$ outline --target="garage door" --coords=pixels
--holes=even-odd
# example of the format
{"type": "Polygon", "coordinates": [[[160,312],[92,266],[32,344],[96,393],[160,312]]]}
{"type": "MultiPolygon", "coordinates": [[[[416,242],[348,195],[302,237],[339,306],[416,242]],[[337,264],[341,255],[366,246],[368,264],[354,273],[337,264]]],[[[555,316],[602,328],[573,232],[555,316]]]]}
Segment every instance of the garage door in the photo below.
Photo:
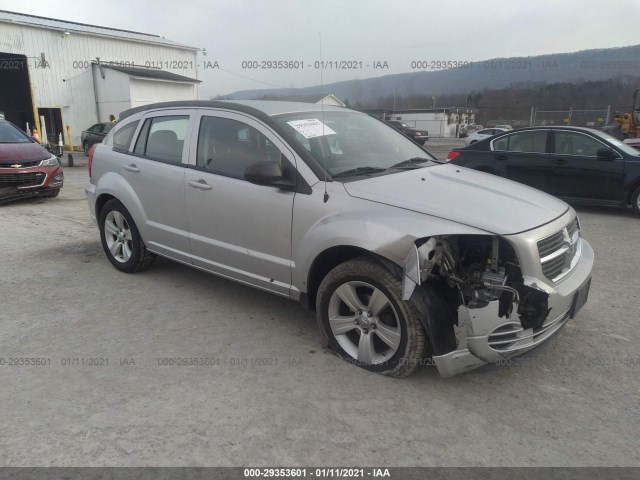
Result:
{"type": "Polygon", "coordinates": [[[196,86],[193,84],[176,82],[149,80],[130,78],[131,106],[135,107],[151,103],[167,101],[182,100],[197,100],[196,86]]]}

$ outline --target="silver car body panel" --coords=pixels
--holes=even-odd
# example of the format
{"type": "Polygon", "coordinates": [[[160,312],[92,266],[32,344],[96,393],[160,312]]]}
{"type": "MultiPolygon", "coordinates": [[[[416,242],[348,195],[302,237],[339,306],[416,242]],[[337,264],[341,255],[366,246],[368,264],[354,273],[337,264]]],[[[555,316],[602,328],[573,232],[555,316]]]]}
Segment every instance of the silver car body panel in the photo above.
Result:
{"type": "MultiPolygon", "coordinates": [[[[91,182],[86,188],[91,216],[96,221],[95,204],[102,193],[117,197],[131,214],[149,250],[203,270],[297,300],[308,291],[308,276],[315,259],[330,248],[349,246],[371,252],[399,266],[404,272],[405,299],[420,283],[421,258],[416,240],[457,235],[499,235],[514,248],[526,285],[548,293],[551,311],[540,332],[516,332],[520,337],[511,350],[500,352],[491,347],[492,334],[518,320],[497,317],[495,301],[483,308],[459,307],[458,316],[463,339],[457,350],[434,358],[443,377],[460,373],[502,358],[526,353],[552,336],[565,324],[576,292],[589,280],[594,257],[590,245],[580,237],[579,252],[570,272],[556,282],[544,277],[536,242],[563,229],[577,214],[564,202],[531,188],[484,173],[445,164],[341,183],[323,181],[267,123],[230,108],[154,108],[127,116],[123,123],[141,120],[131,143],[137,139],[145,118],[160,115],[188,114],[190,121],[184,145],[182,166],[170,165],[112,150],[113,130],[96,150],[91,182]],[[311,188],[311,194],[282,190],[196,169],[196,149],[200,120],[207,114],[245,122],[267,137],[288,159],[311,188]],[[141,171],[135,173],[123,167],[133,165],[141,171]],[[211,188],[197,188],[204,183],[211,188]]],[[[287,102],[243,102],[233,102],[257,108],[270,115],[301,111],[318,112],[318,106],[287,102]]]]}
{"type": "Polygon", "coordinates": [[[558,217],[568,210],[566,203],[540,191],[490,174],[450,164],[443,165],[422,169],[411,170],[395,174],[346,183],[345,188],[352,196],[390,205],[472,226],[486,231],[503,235],[529,230],[558,217]],[[527,215],[521,214],[525,208],[527,215]]]}

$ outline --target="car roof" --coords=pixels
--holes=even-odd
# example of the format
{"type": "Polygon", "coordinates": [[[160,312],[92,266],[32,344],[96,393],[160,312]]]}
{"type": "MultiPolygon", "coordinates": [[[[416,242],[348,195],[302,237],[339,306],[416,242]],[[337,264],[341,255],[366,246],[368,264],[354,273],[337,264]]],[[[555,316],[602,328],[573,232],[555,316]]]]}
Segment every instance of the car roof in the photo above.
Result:
{"type": "MultiPolygon", "coordinates": [[[[520,131],[529,130],[551,130],[549,129],[558,130],[570,130],[588,132],[600,132],[600,130],[590,128],[586,127],[572,126],[553,126],[541,126],[527,127],[519,128],[511,130],[507,130],[503,133],[515,133],[520,131]]],[[[498,127],[492,127],[495,128],[500,128],[498,127]]]]}
{"type": "Polygon", "coordinates": [[[176,101],[155,103],[133,108],[123,112],[119,115],[120,120],[136,113],[145,111],[165,109],[188,108],[220,108],[237,110],[250,113],[258,111],[269,116],[291,113],[327,111],[342,111],[349,110],[342,107],[309,103],[269,100],[234,100],[230,101],[226,100],[195,100],[191,101],[176,101]]]}

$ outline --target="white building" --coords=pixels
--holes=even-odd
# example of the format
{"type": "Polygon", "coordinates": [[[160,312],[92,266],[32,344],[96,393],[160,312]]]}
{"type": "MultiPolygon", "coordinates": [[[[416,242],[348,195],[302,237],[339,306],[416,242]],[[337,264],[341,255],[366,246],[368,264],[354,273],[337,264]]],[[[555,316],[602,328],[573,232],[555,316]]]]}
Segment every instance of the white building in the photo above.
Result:
{"type": "Polygon", "coordinates": [[[401,121],[411,127],[428,131],[430,137],[434,138],[441,137],[458,137],[461,127],[466,125],[475,123],[475,118],[477,109],[470,107],[444,107],[440,108],[412,109],[399,110],[381,109],[366,110],[367,113],[384,119],[401,121]]]}
{"type": "Polygon", "coordinates": [[[175,100],[194,100],[198,98],[196,62],[198,48],[185,45],[154,35],[72,22],[0,10],[0,114],[22,128],[26,128],[27,123],[41,131],[40,117],[44,118],[49,138],[62,132],[65,145],[71,140],[78,147],[81,132],[95,123],[109,121],[110,114],[118,117],[120,112],[129,108],[158,101],[175,100]]]}

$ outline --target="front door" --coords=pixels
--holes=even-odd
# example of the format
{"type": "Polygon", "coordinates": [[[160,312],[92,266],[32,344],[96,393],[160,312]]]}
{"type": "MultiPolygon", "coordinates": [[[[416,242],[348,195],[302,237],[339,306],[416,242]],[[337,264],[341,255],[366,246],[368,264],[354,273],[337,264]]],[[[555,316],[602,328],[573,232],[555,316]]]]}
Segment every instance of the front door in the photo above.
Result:
{"type": "Polygon", "coordinates": [[[266,127],[250,117],[239,113],[204,111],[199,115],[191,142],[195,147],[185,179],[185,191],[190,231],[190,239],[194,265],[233,279],[288,296],[291,284],[291,233],[294,192],[281,190],[274,187],[251,184],[244,179],[244,170],[248,165],[261,161],[275,161],[286,163],[285,169],[294,167],[287,158],[295,158],[283,142],[266,127]]]}
{"type": "Polygon", "coordinates": [[[617,203],[624,200],[623,178],[624,174],[624,161],[618,153],[614,159],[598,158],[597,150],[608,146],[591,136],[581,132],[566,130],[553,130],[554,139],[551,157],[552,175],[551,183],[553,187],[552,194],[569,199],[609,202],[617,203]]]}

